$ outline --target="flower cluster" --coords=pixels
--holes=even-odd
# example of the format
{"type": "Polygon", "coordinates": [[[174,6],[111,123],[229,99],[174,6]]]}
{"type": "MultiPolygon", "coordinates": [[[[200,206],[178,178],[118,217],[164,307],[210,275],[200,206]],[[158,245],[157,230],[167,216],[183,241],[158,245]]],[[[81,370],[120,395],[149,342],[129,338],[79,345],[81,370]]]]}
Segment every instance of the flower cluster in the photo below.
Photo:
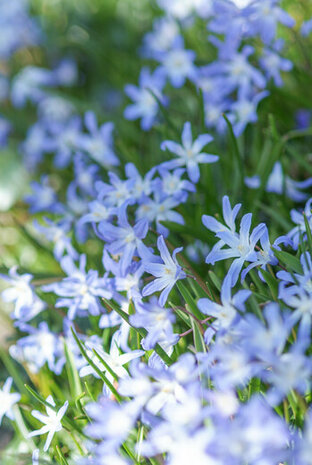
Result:
{"type": "MultiPolygon", "coordinates": [[[[166,81],[176,88],[181,88],[187,80],[191,81],[202,94],[205,124],[209,128],[213,128],[222,133],[226,127],[223,117],[224,112],[232,123],[236,135],[240,135],[248,123],[254,123],[257,119],[257,109],[259,102],[269,94],[268,88],[271,82],[278,87],[283,85],[282,72],[289,72],[292,68],[292,62],[282,56],[284,41],[276,36],[279,23],[291,29],[295,24],[295,20],[281,8],[278,0],[261,0],[246,2],[237,2],[229,0],[189,1],[175,1],[167,2],[158,0],[158,4],[164,15],[154,21],[152,31],[147,33],[144,38],[142,52],[144,57],[155,61],[158,65],[153,73],[147,68],[142,69],[138,87],[127,85],[126,92],[133,103],[125,109],[125,117],[129,119],[141,119],[142,130],[148,130],[157,120],[157,111],[160,106],[169,104],[162,92],[166,81]],[[208,32],[202,39],[207,42],[206,47],[215,58],[206,63],[192,50],[186,49],[184,37],[198,17],[204,23],[208,32]],[[246,40],[261,41],[261,47],[246,45],[246,40]]],[[[309,22],[303,28],[303,33],[307,35],[309,30],[309,22]]]]}

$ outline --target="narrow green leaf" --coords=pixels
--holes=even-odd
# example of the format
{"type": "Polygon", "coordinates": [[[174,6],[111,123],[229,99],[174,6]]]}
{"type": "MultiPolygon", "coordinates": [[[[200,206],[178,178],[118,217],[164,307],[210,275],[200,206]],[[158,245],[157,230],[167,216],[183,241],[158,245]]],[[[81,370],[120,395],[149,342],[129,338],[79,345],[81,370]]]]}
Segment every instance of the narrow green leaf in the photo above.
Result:
{"type": "Polygon", "coordinates": [[[258,378],[252,378],[249,384],[248,391],[248,399],[250,399],[252,395],[260,392],[261,388],[261,380],[258,378]]]}
{"type": "Polygon", "coordinates": [[[69,465],[68,462],[62,452],[58,445],[56,447],[57,454],[61,464],[64,465],[69,465]]]}
{"type": "Polygon", "coordinates": [[[197,322],[192,318],[190,318],[193,331],[193,333],[194,345],[197,352],[206,352],[206,348],[203,337],[201,333],[200,328],[197,322]]]}
{"type": "Polygon", "coordinates": [[[117,375],[116,374],[107,363],[94,348],[92,351],[99,360],[104,366],[108,372],[112,375],[115,380],[118,381],[119,379],[117,375]]]}
{"type": "Polygon", "coordinates": [[[261,269],[261,273],[269,287],[270,290],[273,298],[275,300],[277,300],[278,292],[278,283],[277,279],[272,276],[268,271],[261,269]]]}
{"type": "Polygon", "coordinates": [[[218,291],[220,292],[221,290],[222,283],[219,277],[211,270],[209,270],[208,275],[210,279],[218,291]]]}
{"type": "Polygon", "coordinates": [[[57,407],[52,405],[48,402],[39,394],[28,385],[26,384],[24,385],[28,392],[38,401],[46,407],[48,407],[57,412],[58,408],[57,407]]]}
{"type": "Polygon", "coordinates": [[[201,320],[202,318],[203,320],[203,316],[197,307],[197,303],[183,282],[181,280],[177,282],[177,286],[183,298],[188,305],[192,314],[197,318],[201,320]]]}
{"type": "Polygon", "coordinates": [[[66,361],[66,369],[69,382],[71,395],[75,398],[81,395],[82,393],[82,388],[80,379],[79,374],[76,367],[73,354],[71,350],[66,343],[65,339],[64,342],[64,350],[66,361]]]}
{"type": "Polygon", "coordinates": [[[176,313],[180,319],[190,328],[191,328],[190,318],[189,315],[184,312],[179,308],[178,308],[173,304],[170,301],[169,303],[171,307],[174,311],[175,315],[176,313]]]}
{"type": "Polygon", "coordinates": [[[231,123],[228,118],[224,113],[223,117],[227,125],[229,131],[230,139],[230,148],[232,152],[236,165],[239,178],[239,184],[242,189],[245,186],[244,179],[244,164],[238,147],[237,140],[234,133],[232,124],[231,123]]]}
{"type": "Polygon", "coordinates": [[[272,251],[273,249],[274,254],[279,261],[285,264],[287,268],[299,274],[303,273],[302,272],[302,268],[301,265],[300,260],[296,257],[287,252],[283,251],[279,251],[273,248],[272,251]]]}
{"type": "Polygon", "coordinates": [[[305,213],[303,213],[304,220],[307,236],[307,240],[310,254],[312,258],[312,235],[310,226],[307,218],[305,213]]]}
{"type": "Polygon", "coordinates": [[[20,393],[25,393],[25,384],[20,373],[18,369],[16,368],[15,363],[10,356],[4,349],[0,347],[0,355],[1,359],[10,375],[11,375],[20,393]]]}

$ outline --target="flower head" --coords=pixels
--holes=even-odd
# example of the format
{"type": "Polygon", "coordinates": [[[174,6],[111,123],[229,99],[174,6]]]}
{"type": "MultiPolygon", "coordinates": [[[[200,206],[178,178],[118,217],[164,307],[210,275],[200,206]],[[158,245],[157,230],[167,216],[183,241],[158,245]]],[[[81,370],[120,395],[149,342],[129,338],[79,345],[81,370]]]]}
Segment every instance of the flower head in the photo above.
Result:
{"type": "MultiPolygon", "coordinates": [[[[163,263],[150,263],[150,257],[148,257],[148,261],[144,261],[144,257],[142,257],[145,271],[156,277],[154,281],[148,284],[144,287],[142,292],[143,296],[148,296],[158,291],[162,291],[159,300],[159,305],[163,307],[171,290],[177,281],[186,277],[186,274],[178,263],[175,255],[183,249],[181,248],[175,249],[172,256],[170,254],[164,240],[163,236],[159,236],[157,243],[157,246],[161,256],[163,263]]],[[[154,257],[158,260],[158,258],[154,257]]]]}
{"type": "Polygon", "coordinates": [[[49,448],[54,434],[62,429],[62,425],[61,421],[68,407],[68,402],[67,400],[57,413],[55,410],[55,403],[51,395],[46,398],[47,403],[51,405],[51,407],[46,406],[46,411],[47,415],[43,415],[43,414],[36,410],[31,411],[32,415],[42,423],[44,423],[43,427],[30,433],[27,437],[30,437],[43,434],[48,433],[48,434],[44,448],[45,453],[49,448]]]}
{"type": "Polygon", "coordinates": [[[179,144],[173,141],[166,140],[161,145],[162,150],[166,149],[178,156],[176,159],[163,163],[163,166],[168,169],[184,166],[186,167],[188,175],[191,181],[195,183],[199,181],[200,174],[198,165],[201,163],[215,163],[220,158],[216,155],[213,155],[202,152],[203,147],[212,141],[214,139],[208,134],[199,135],[197,139],[193,141],[190,122],[186,122],[184,125],[182,135],[182,144],[179,144]]]}

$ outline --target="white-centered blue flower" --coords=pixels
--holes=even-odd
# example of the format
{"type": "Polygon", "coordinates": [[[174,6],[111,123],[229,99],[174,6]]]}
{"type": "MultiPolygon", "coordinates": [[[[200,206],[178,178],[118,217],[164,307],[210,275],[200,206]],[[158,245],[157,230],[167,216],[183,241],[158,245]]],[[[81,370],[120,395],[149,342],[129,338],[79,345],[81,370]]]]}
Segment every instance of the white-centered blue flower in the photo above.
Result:
{"type": "Polygon", "coordinates": [[[162,150],[168,150],[178,156],[176,159],[163,163],[163,166],[168,169],[185,166],[189,177],[192,182],[197,183],[200,177],[199,164],[202,163],[214,163],[220,158],[216,155],[209,154],[202,152],[203,147],[205,146],[213,140],[212,136],[208,134],[200,134],[197,139],[193,141],[190,122],[185,122],[182,133],[182,144],[179,144],[173,141],[166,140],[161,145],[162,150]]]}
{"type": "Polygon", "coordinates": [[[146,262],[142,256],[145,271],[156,277],[154,281],[145,286],[142,291],[143,296],[147,296],[159,291],[162,291],[159,299],[159,305],[164,306],[165,303],[171,290],[177,281],[186,277],[186,274],[178,263],[175,255],[184,248],[178,248],[173,251],[173,255],[171,256],[165,243],[163,236],[159,236],[157,243],[157,246],[161,256],[163,263],[156,263],[150,262],[151,258],[152,257],[148,256],[146,262]]]}
{"type": "Polygon", "coordinates": [[[47,403],[51,405],[52,408],[46,406],[46,411],[47,415],[43,415],[40,411],[34,410],[31,412],[32,416],[39,420],[41,423],[45,423],[43,427],[30,433],[29,433],[28,437],[36,436],[41,435],[48,433],[48,434],[44,448],[45,453],[49,449],[51,442],[53,438],[54,434],[62,429],[62,425],[61,421],[68,407],[68,402],[67,400],[57,413],[52,407],[55,407],[55,403],[51,395],[46,398],[47,403]]]}

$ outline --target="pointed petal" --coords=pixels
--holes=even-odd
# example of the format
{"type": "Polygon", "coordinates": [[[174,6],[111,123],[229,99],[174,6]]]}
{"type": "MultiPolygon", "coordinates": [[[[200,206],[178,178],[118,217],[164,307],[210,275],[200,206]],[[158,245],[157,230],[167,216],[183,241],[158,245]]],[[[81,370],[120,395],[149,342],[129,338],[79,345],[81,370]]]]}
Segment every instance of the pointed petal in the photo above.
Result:
{"type": "Polygon", "coordinates": [[[182,133],[182,142],[184,147],[188,150],[190,150],[192,147],[192,139],[191,124],[190,122],[186,122],[184,125],[182,133]]]}

